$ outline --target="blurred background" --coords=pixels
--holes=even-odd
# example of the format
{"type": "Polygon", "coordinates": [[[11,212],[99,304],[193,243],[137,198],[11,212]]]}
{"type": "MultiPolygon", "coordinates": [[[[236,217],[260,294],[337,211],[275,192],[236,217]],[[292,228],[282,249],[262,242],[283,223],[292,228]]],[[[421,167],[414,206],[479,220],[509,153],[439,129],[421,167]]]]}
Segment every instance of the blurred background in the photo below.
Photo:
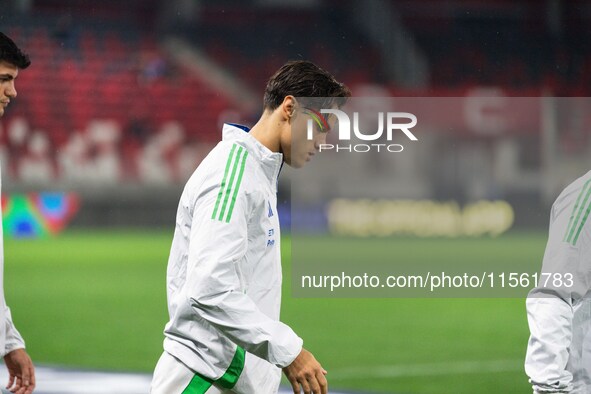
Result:
{"type": "MultiPolygon", "coordinates": [[[[589,98],[591,90],[591,4],[581,0],[416,1],[256,0],[249,1],[209,0],[3,0],[0,28],[31,56],[32,66],[18,74],[17,95],[0,121],[0,155],[6,247],[6,293],[16,321],[37,363],[150,373],[161,351],[162,329],[166,321],[165,272],[178,199],[185,181],[220,137],[222,122],[238,122],[252,126],[261,113],[263,92],[267,78],[288,59],[310,59],[350,86],[354,96],[392,97],[403,103],[421,97],[453,98],[454,106],[441,110],[446,120],[420,131],[418,145],[392,159],[344,161],[334,156],[318,157],[318,167],[345,168],[362,183],[328,179],[322,170],[307,172],[305,186],[289,168],[283,172],[280,193],[282,223],[289,225],[297,215],[320,234],[331,231],[327,200],[336,192],[344,199],[387,198],[394,202],[411,199],[453,205],[455,212],[477,202],[501,202],[511,207],[511,221],[501,232],[449,233],[425,234],[402,230],[388,234],[385,243],[429,249],[436,243],[450,244],[449,255],[502,253],[505,260],[541,262],[550,204],[564,186],[588,170],[591,145],[589,98]],[[392,169],[397,188],[383,190],[368,175],[377,169],[392,169]],[[289,210],[291,197],[305,202],[306,211],[289,210]]],[[[334,373],[333,388],[388,393],[529,392],[521,366],[528,334],[522,300],[320,300],[291,298],[289,282],[284,297],[284,317],[334,373]],[[341,335],[333,335],[334,326],[346,328],[341,335]]],[[[289,237],[285,237],[285,278],[290,274],[289,237]]]]}

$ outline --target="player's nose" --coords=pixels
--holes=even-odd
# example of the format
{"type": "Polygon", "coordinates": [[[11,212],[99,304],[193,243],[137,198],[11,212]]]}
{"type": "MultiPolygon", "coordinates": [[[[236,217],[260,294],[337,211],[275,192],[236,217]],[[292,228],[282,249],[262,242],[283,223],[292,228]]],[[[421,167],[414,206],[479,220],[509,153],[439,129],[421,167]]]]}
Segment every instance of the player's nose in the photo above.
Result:
{"type": "Polygon", "coordinates": [[[17,92],[15,86],[14,81],[11,81],[5,92],[5,95],[11,98],[15,98],[17,96],[17,92]]]}
{"type": "Polygon", "coordinates": [[[326,143],[327,133],[319,133],[316,139],[315,140],[315,146],[316,150],[319,150],[320,146],[321,145],[326,143]]]}

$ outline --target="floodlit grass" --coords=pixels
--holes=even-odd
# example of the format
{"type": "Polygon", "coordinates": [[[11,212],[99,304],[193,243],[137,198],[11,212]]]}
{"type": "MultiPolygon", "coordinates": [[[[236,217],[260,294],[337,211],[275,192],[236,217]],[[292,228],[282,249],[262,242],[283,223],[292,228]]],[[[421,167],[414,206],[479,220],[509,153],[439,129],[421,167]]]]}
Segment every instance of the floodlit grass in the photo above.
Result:
{"type": "MultiPolygon", "coordinates": [[[[329,372],[330,387],[370,392],[439,394],[446,393],[528,393],[529,389],[522,367],[528,333],[523,299],[304,299],[291,297],[289,286],[290,263],[288,253],[284,253],[284,290],[282,320],[291,325],[329,372]]],[[[167,319],[165,288],[165,271],[173,231],[69,231],[57,237],[38,240],[5,240],[5,292],[17,326],[25,338],[30,353],[37,363],[115,370],[152,371],[161,352],[163,327],[167,319]]],[[[514,234],[484,242],[477,249],[461,240],[413,240],[425,254],[435,243],[448,242],[452,245],[443,256],[439,247],[437,259],[455,259],[458,253],[480,255],[503,253],[521,261],[528,259],[540,261],[545,241],[544,234],[514,234]]],[[[389,246],[404,248],[409,240],[385,239],[389,246]]],[[[289,238],[283,238],[284,251],[290,248],[289,238]]]]}

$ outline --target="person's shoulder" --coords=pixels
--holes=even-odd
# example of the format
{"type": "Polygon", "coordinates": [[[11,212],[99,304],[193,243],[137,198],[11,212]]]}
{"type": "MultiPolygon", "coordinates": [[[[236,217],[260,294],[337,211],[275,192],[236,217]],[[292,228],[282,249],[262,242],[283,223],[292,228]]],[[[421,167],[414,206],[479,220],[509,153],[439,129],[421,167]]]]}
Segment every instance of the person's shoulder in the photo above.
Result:
{"type": "Polygon", "coordinates": [[[248,150],[244,145],[236,141],[222,141],[209,153],[207,162],[204,163],[208,169],[208,172],[213,173],[231,174],[234,173],[248,173],[252,168],[249,164],[252,160],[248,150]]]}
{"type": "Polygon", "coordinates": [[[199,165],[187,183],[187,190],[191,191],[221,187],[222,184],[227,185],[243,185],[241,189],[244,190],[245,185],[251,185],[255,176],[255,166],[252,165],[252,159],[246,147],[235,141],[220,141],[208,154],[199,165]]]}
{"type": "Polygon", "coordinates": [[[223,166],[227,161],[232,150],[232,143],[225,141],[220,141],[215,145],[203,159],[199,165],[198,170],[202,171],[206,170],[208,172],[214,171],[222,165],[222,172],[223,170],[223,166]]]}
{"type": "Polygon", "coordinates": [[[557,200],[567,199],[572,198],[577,198],[581,193],[586,194],[591,194],[591,171],[590,171],[576,179],[566,186],[562,191],[559,196],[557,200]]]}
{"type": "Polygon", "coordinates": [[[554,201],[552,205],[552,218],[555,218],[562,214],[570,215],[573,210],[591,204],[591,171],[590,171],[576,179],[563,188],[561,192],[554,201]]]}

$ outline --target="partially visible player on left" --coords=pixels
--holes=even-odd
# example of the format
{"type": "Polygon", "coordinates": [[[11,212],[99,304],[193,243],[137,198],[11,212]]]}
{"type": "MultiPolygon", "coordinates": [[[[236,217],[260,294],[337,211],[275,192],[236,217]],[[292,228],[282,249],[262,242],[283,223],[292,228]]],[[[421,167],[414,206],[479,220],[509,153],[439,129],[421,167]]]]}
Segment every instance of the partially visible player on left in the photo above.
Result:
{"type": "MultiPolygon", "coordinates": [[[[13,324],[10,312],[5,300],[3,285],[3,255],[2,228],[0,225],[0,353],[3,357],[9,373],[9,380],[6,388],[16,394],[31,394],[35,387],[35,373],[33,364],[25,349],[24,340],[13,324]]],[[[4,111],[12,99],[16,97],[15,81],[20,69],[25,69],[31,64],[27,55],[22,52],[9,37],[0,32],[0,116],[4,116],[4,111]]]]}

